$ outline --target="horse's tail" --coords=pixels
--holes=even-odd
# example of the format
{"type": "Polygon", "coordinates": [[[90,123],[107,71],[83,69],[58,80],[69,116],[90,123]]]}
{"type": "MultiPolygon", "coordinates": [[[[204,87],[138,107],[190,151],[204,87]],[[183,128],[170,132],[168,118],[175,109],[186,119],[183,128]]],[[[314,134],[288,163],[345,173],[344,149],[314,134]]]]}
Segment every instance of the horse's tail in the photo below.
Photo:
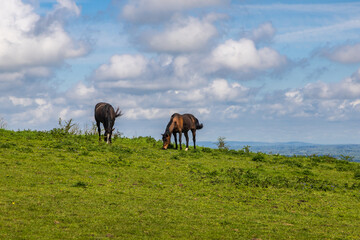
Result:
{"type": "Polygon", "coordinates": [[[202,129],[203,128],[203,124],[201,122],[201,125],[196,117],[195,119],[195,123],[196,129],[202,129]]]}
{"type": "Polygon", "coordinates": [[[120,117],[124,114],[123,113],[120,109],[119,111],[119,107],[118,106],[115,112],[115,118],[120,117]]]}

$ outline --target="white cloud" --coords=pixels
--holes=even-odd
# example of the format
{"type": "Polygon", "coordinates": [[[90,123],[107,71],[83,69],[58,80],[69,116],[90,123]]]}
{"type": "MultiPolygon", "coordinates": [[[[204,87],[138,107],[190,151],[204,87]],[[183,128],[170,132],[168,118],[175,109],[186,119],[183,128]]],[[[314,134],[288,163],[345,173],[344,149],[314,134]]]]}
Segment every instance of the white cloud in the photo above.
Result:
{"type": "Polygon", "coordinates": [[[134,22],[155,22],[163,19],[169,16],[175,12],[182,11],[194,8],[199,8],[208,7],[227,4],[230,0],[181,0],[183,1],[175,0],[165,0],[167,1],[159,0],[130,0],[128,4],[123,7],[122,13],[123,17],[128,20],[134,22]]]}
{"type": "Polygon", "coordinates": [[[308,98],[321,99],[355,99],[360,97],[360,69],[358,69],[352,76],[344,79],[339,82],[331,83],[326,83],[322,82],[312,83],[306,85],[303,90],[303,94],[308,98]]]}
{"type": "Polygon", "coordinates": [[[125,79],[134,78],[139,76],[145,72],[148,62],[146,58],[141,55],[130,55],[126,54],[124,55],[115,55],[111,57],[109,64],[103,64],[97,69],[95,74],[97,79],[108,79],[106,80],[113,79],[113,80],[120,79],[125,79]]]}
{"type": "Polygon", "coordinates": [[[241,113],[246,111],[246,109],[240,106],[236,105],[232,105],[228,107],[224,110],[224,114],[223,115],[227,118],[231,119],[235,119],[239,117],[241,113]]]}
{"type": "Polygon", "coordinates": [[[214,106],[225,104],[236,103],[241,104],[250,101],[256,94],[255,90],[253,93],[249,88],[243,86],[238,83],[230,83],[224,79],[215,79],[204,86],[193,89],[183,90],[171,90],[161,95],[160,99],[170,99],[174,102],[183,103],[182,105],[190,105],[197,108],[207,108],[209,105],[214,106]]]}
{"type": "Polygon", "coordinates": [[[247,72],[261,70],[265,70],[273,68],[277,68],[285,64],[287,61],[286,57],[281,55],[276,51],[270,48],[266,47],[257,49],[254,42],[249,39],[243,38],[237,41],[231,39],[220,45],[213,50],[211,54],[211,61],[214,65],[214,71],[223,68],[228,69],[234,71],[240,71],[247,72]]]}
{"type": "MultiPolygon", "coordinates": [[[[57,21],[53,21],[46,28],[39,32],[38,26],[40,22],[41,17],[35,13],[33,8],[19,0],[0,1],[0,14],[2,18],[0,25],[0,69],[4,70],[13,69],[20,69],[24,67],[34,67],[47,66],[53,64],[57,64],[67,58],[72,58],[84,55],[87,51],[86,45],[73,41],[65,31],[61,23],[57,21]]],[[[73,12],[75,7],[74,2],[67,0],[62,0],[59,6],[70,7],[73,12]]]]}
{"type": "Polygon", "coordinates": [[[73,98],[79,98],[88,99],[92,97],[94,97],[94,95],[96,91],[94,87],[95,86],[91,86],[87,87],[84,83],[80,82],[69,92],[69,95],[73,98]]]}
{"type": "Polygon", "coordinates": [[[350,103],[351,106],[354,107],[358,107],[356,106],[360,105],[360,99],[357,99],[351,102],[350,103]]]}
{"type": "Polygon", "coordinates": [[[124,116],[125,118],[132,119],[155,119],[164,118],[168,116],[170,114],[168,109],[153,108],[149,108],[145,109],[140,107],[136,108],[132,108],[127,110],[125,115],[124,116]]]}
{"type": "Polygon", "coordinates": [[[12,124],[16,124],[20,122],[23,122],[27,124],[24,124],[30,126],[34,125],[36,126],[43,123],[47,123],[50,119],[52,119],[57,112],[55,111],[54,106],[49,102],[47,102],[34,108],[28,108],[21,112],[12,114],[11,116],[11,120],[10,120],[12,124]]]}
{"type": "Polygon", "coordinates": [[[288,101],[298,104],[301,104],[303,101],[303,97],[300,91],[299,90],[295,90],[293,91],[289,91],[285,93],[285,96],[288,101]]]}
{"type": "Polygon", "coordinates": [[[251,37],[255,42],[264,41],[271,41],[274,36],[276,32],[275,28],[273,27],[272,23],[268,22],[266,23],[264,23],[257,28],[252,31],[251,37]]]}
{"type": "Polygon", "coordinates": [[[9,99],[13,105],[18,106],[18,105],[23,106],[28,106],[32,105],[33,101],[31,98],[19,98],[14,96],[10,96],[9,99]]]}
{"type": "Polygon", "coordinates": [[[48,104],[47,103],[47,101],[45,99],[41,98],[36,98],[35,101],[36,104],[40,106],[48,104]]]}
{"type": "Polygon", "coordinates": [[[72,109],[69,107],[68,107],[61,110],[60,109],[59,115],[58,117],[64,120],[74,119],[82,117],[88,116],[90,115],[90,111],[87,109],[88,110],[78,109],[72,109]]]}
{"type": "Polygon", "coordinates": [[[223,79],[217,79],[213,81],[212,81],[206,89],[205,87],[205,92],[210,95],[209,99],[215,99],[219,101],[242,102],[248,100],[246,99],[249,93],[249,89],[243,86],[238,83],[235,83],[229,84],[227,80],[223,79]]]}
{"type": "Polygon", "coordinates": [[[73,0],[57,0],[58,4],[56,7],[56,9],[63,9],[63,8],[68,10],[74,13],[78,16],[80,15],[80,10],[79,8],[73,0]]]}
{"type": "Polygon", "coordinates": [[[330,83],[320,82],[310,83],[301,88],[293,89],[276,93],[271,97],[262,101],[257,112],[262,112],[266,115],[271,116],[276,116],[298,118],[316,118],[331,121],[346,120],[356,116],[360,117],[360,69],[353,74],[353,75],[338,82],[330,83]]]}
{"type": "Polygon", "coordinates": [[[24,75],[23,73],[19,72],[6,72],[4,73],[0,73],[0,83],[12,82],[12,83],[18,80],[19,80],[23,79],[24,75]]]}
{"type": "Polygon", "coordinates": [[[322,50],[324,51],[323,55],[331,60],[342,63],[359,63],[360,61],[360,43],[356,43],[358,44],[349,45],[345,45],[328,50],[322,50]]]}
{"type": "Polygon", "coordinates": [[[168,25],[164,32],[154,33],[146,37],[145,43],[147,43],[149,48],[156,51],[165,52],[188,52],[200,50],[204,48],[207,44],[210,39],[214,37],[217,33],[216,27],[210,23],[216,19],[212,18],[205,18],[202,20],[193,17],[189,17],[185,19],[181,18],[176,18],[175,21],[168,25]]]}
{"type": "Polygon", "coordinates": [[[186,56],[181,55],[174,58],[167,55],[162,55],[148,59],[142,55],[116,55],[111,58],[110,63],[101,65],[94,73],[92,79],[94,80],[96,87],[109,90],[116,89],[126,89],[131,92],[144,93],[147,91],[165,91],[171,89],[191,89],[207,82],[204,76],[194,69],[194,60],[186,56]]]}

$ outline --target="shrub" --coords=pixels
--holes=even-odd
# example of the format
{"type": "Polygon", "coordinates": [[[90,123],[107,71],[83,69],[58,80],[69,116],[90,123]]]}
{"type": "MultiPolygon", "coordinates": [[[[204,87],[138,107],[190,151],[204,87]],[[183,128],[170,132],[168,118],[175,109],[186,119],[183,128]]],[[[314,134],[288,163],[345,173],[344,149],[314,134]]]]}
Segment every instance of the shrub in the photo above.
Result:
{"type": "Polygon", "coordinates": [[[243,150],[245,154],[249,155],[250,151],[250,147],[251,146],[247,145],[245,146],[244,146],[242,150],[243,150]]]}
{"type": "Polygon", "coordinates": [[[226,144],[225,139],[227,138],[223,137],[218,137],[218,142],[216,144],[218,147],[218,149],[223,150],[227,150],[230,148],[227,146],[227,142],[226,144]]]}
{"type": "Polygon", "coordinates": [[[0,118],[0,129],[6,129],[7,125],[6,121],[1,117],[0,118]]]}
{"type": "Polygon", "coordinates": [[[205,148],[202,148],[201,152],[202,150],[202,152],[211,153],[212,151],[212,149],[207,147],[203,147],[205,148]]]}
{"type": "Polygon", "coordinates": [[[349,161],[351,161],[355,158],[352,156],[342,155],[341,153],[340,158],[340,160],[349,161]]]}
{"type": "Polygon", "coordinates": [[[332,163],[338,161],[335,157],[328,155],[319,156],[315,154],[313,155],[311,155],[310,158],[313,162],[318,163],[325,163],[323,162],[332,163]]]}
{"type": "Polygon", "coordinates": [[[252,161],[261,162],[263,162],[265,159],[264,155],[261,153],[257,153],[252,159],[252,161]]]}

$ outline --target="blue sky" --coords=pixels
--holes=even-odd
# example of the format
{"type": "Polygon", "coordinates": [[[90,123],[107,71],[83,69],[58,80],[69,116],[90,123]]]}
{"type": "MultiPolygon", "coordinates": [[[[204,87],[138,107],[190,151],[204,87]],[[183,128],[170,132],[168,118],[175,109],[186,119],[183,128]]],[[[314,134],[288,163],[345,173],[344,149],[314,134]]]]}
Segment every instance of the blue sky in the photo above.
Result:
{"type": "Polygon", "coordinates": [[[158,0],[113,0],[101,1],[79,0],[7,0],[0,3],[0,94],[0,116],[10,129],[27,129],[48,130],[58,126],[58,117],[67,120],[71,118],[83,128],[92,124],[94,105],[100,101],[110,102],[114,107],[119,106],[125,114],[116,122],[115,127],[127,136],[152,136],[159,139],[172,113],[193,113],[205,126],[197,133],[198,140],[215,141],[221,135],[228,140],[277,142],[300,141],[319,143],[360,143],[360,3],[356,1],[302,1],[158,0]]]}

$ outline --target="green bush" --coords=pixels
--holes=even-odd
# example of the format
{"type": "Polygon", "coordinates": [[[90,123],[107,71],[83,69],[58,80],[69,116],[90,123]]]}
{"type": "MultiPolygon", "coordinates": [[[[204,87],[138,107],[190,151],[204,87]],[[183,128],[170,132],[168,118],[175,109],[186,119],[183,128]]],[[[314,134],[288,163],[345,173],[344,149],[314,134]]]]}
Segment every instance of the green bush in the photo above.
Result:
{"type": "Polygon", "coordinates": [[[256,155],[252,157],[252,161],[260,162],[264,162],[265,161],[265,157],[264,154],[260,153],[257,153],[256,155]]]}

